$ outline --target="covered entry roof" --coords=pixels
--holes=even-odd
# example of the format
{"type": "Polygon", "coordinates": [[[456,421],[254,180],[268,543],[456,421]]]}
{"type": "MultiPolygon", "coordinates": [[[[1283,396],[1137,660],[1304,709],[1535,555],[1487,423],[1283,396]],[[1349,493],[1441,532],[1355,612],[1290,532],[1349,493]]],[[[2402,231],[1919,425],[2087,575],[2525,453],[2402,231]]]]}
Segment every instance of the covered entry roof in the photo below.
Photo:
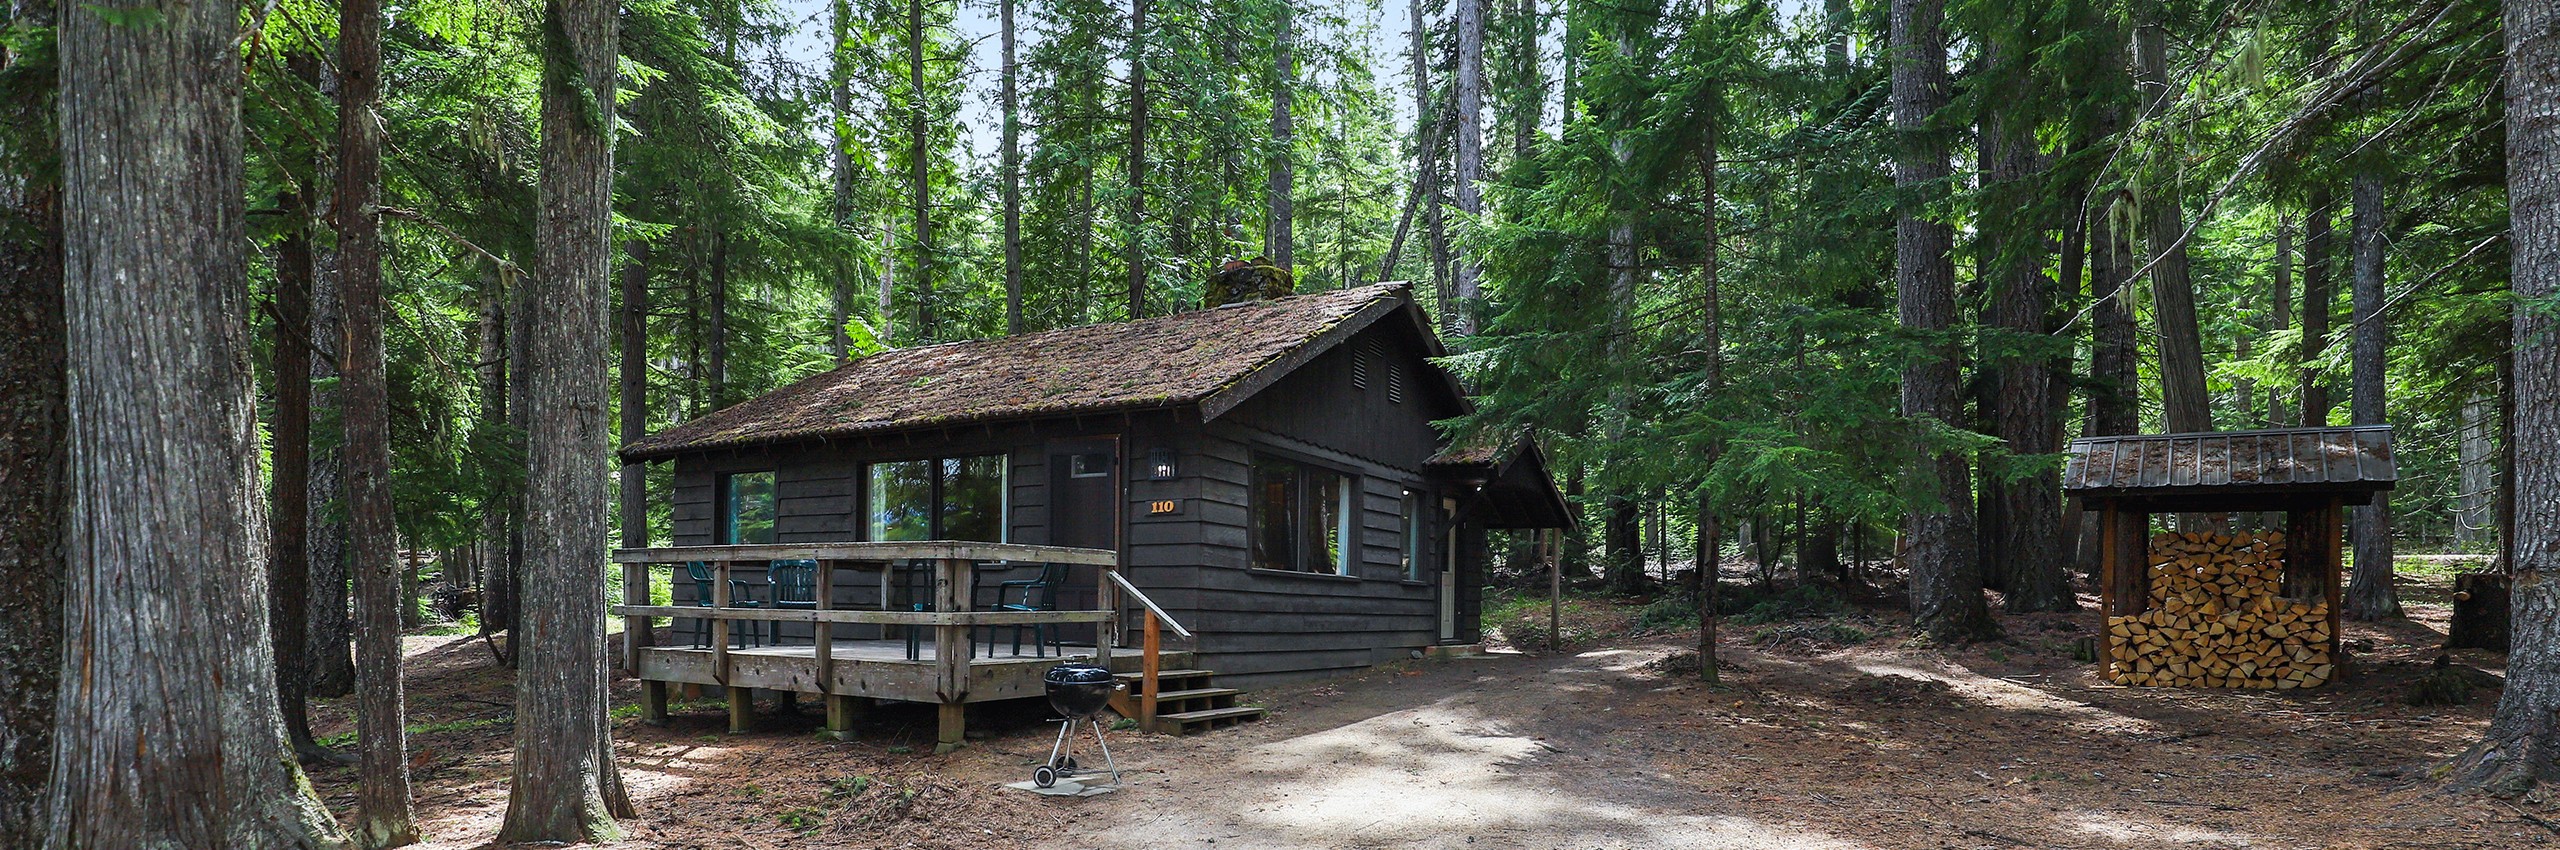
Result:
{"type": "Polygon", "coordinates": [[[2389,425],[2075,438],[2069,446],[2062,485],[2070,495],[2092,497],[2324,494],[2363,496],[2395,487],[2396,469],[2389,425]]]}
{"type": "Polygon", "coordinates": [[[1544,464],[1543,455],[1532,438],[1522,432],[1504,436],[1480,436],[1453,444],[1425,462],[1426,471],[1441,480],[1474,486],[1465,508],[1487,527],[1508,529],[1573,528],[1573,511],[1544,464]]]}
{"type": "MultiPolygon", "coordinates": [[[[1431,355],[1440,353],[1436,339],[1404,283],[1384,283],[1360,288],[1235,304],[1131,322],[1096,324],[1007,337],[883,351],[631,443],[621,453],[628,460],[662,458],[685,452],[991,421],[1198,405],[1204,420],[1215,418],[1326,350],[1384,318],[1399,316],[1414,324],[1431,355]]],[[[1453,381],[1443,380],[1446,391],[1466,406],[1453,381]]]]}

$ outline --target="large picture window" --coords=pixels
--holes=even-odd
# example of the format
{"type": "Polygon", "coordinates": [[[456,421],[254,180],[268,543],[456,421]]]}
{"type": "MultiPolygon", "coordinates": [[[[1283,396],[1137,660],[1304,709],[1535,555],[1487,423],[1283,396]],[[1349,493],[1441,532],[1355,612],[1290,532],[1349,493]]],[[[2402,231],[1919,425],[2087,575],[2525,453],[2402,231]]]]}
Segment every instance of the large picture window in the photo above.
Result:
{"type": "Polygon", "coordinates": [[[776,497],[774,471],[725,473],[719,476],[717,493],[719,500],[719,542],[725,544],[769,544],[775,542],[776,497]]]}
{"type": "Polygon", "coordinates": [[[866,494],[868,540],[878,542],[940,539],[1003,543],[1007,527],[1007,485],[1009,472],[1006,454],[871,463],[869,467],[866,494]]]}
{"type": "Polygon", "coordinates": [[[1352,504],[1353,489],[1350,477],[1332,470],[1277,457],[1256,456],[1252,469],[1251,533],[1253,565],[1258,568],[1349,575],[1358,552],[1352,504]]]}

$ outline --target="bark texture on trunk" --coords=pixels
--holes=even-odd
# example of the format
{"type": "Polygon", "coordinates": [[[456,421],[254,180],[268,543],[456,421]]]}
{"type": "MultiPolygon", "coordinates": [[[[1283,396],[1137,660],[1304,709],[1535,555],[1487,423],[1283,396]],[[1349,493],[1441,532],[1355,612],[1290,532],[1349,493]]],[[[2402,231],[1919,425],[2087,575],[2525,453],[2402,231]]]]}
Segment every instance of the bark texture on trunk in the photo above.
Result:
{"type": "Polygon", "coordinates": [[[1016,51],[1015,0],[1003,0],[999,3],[1001,32],[1001,165],[1003,184],[1003,247],[1007,334],[1024,333],[1022,297],[1022,263],[1020,243],[1020,203],[1021,161],[1019,135],[1019,108],[1016,51]]]}
{"type": "Polygon", "coordinates": [[[2551,310],[2524,307],[2560,297],[2560,7],[2542,0],[2510,0],[2505,5],[2507,154],[2513,293],[2519,305],[2512,318],[2514,416],[2511,445],[2514,449],[2511,484],[2516,514],[2512,532],[2512,640],[2507,683],[2485,738],[2460,758],[2455,776],[2458,785],[2505,795],[2521,795],[2538,783],[2560,780],[2560,344],[2553,344],[2560,322],[2551,310]]]}
{"type": "MultiPolygon", "coordinates": [[[[1981,569],[1975,553],[1969,464],[1963,452],[1931,449],[1918,468],[1926,480],[1916,488],[1928,499],[1905,517],[1910,601],[1918,626],[1941,641],[1967,641],[1996,633],[1981,591],[1981,569]]],[[[1897,214],[1896,275],[1899,320],[1904,330],[1926,338],[1927,353],[1902,369],[1903,414],[1916,420],[1935,420],[1935,427],[1954,427],[1961,416],[1958,349],[1945,335],[1956,324],[1952,225],[1925,217],[1918,199],[1906,198],[1897,214]]],[[[1899,139],[1894,165],[1896,185],[1908,193],[1942,183],[1950,173],[1946,144],[1927,123],[1948,99],[1943,0],[1893,0],[1890,13],[1892,125],[1899,139]]]]}
{"type": "MultiPolygon", "coordinates": [[[[1987,220],[1981,230],[1992,249],[1985,259],[1991,283],[1984,322],[2005,332],[2025,352],[2002,354],[1985,364],[1989,404],[1985,414],[2008,455],[2048,455],[2057,453],[2063,404],[2054,376],[2062,367],[2053,356],[2036,350],[2049,333],[2055,284],[2044,272],[2050,249],[2042,222],[2028,219],[2030,193],[2036,191],[2036,143],[2031,129],[1996,110],[1985,111],[1979,132],[1983,181],[2002,213],[1987,220]]],[[[1982,478],[1983,500],[1992,524],[1982,559],[1987,568],[2000,570],[2008,611],[2019,612],[2076,610],[2063,548],[2061,479],[2054,469],[2015,479],[1988,468],[1982,478]]],[[[2023,85],[2026,75],[2015,69],[2020,60],[1994,39],[1984,50],[1985,67],[2007,86],[2023,85]]]]}
{"type": "MultiPolygon", "coordinates": [[[[2292,304],[2295,293],[2293,270],[2293,226],[2290,220],[2280,215],[2275,236],[2275,253],[2273,265],[2273,290],[2271,294],[2272,330],[2279,333],[2290,330],[2293,324],[2292,304]]],[[[2263,427],[2274,428],[2286,427],[2294,421],[2286,412],[2287,387],[2280,382],[2268,388],[2267,413],[2263,427]]]]}
{"type": "Polygon", "coordinates": [[[403,846],[417,841],[407,770],[401,639],[405,598],[392,501],[388,395],[384,333],[388,307],[383,282],[380,224],[381,141],[375,112],[380,96],[382,14],[379,0],[344,0],[339,23],[340,119],[336,208],[344,316],[342,391],[350,558],[354,581],[357,670],[356,708],[362,778],[352,835],[360,845],[371,848],[403,846]]]}
{"type": "Polygon", "coordinates": [[[1266,187],[1266,253],[1276,267],[1286,270],[1294,270],[1294,233],[1295,133],[1294,98],[1297,76],[1294,49],[1296,23],[1293,3],[1281,3],[1277,11],[1278,17],[1275,25],[1269,150],[1266,187]]]}
{"type": "Polygon", "coordinates": [[[193,3],[114,1],[75,7],[59,28],[64,296],[70,505],[61,538],[68,570],[62,583],[63,688],[55,706],[57,735],[49,791],[49,847],[338,847],[347,841],[288,753],[278,709],[266,609],[265,544],[246,285],[238,6],[226,0],[193,3]],[[204,569],[205,564],[252,565],[249,569],[204,569]]]}
{"type": "MultiPolygon", "coordinates": [[[[307,500],[309,558],[306,656],[311,696],[340,697],[353,693],[356,685],[352,651],[351,593],[343,430],[337,426],[343,409],[339,362],[344,350],[339,251],[333,248],[315,256],[308,341],[311,345],[312,421],[307,500]]],[[[331,197],[315,218],[335,222],[336,200],[331,197]]],[[[325,158],[330,175],[324,181],[334,185],[334,158],[325,158]]]]}
{"type": "Polygon", "coordinates": [[[2332,404],[2320,370],[2314,363],[2325,355],[2335,294],[2330,258],[2333,254],[2335,205],[2329,190],[2315,185],[2307,193],[2302,272],[2301,349],[2297,361],[2306,365],[2301,368],[2297,393],[2301,425],[2318,428],[2327,425],[2332,404]]]}
{"type": "MultiPolygon", "coordinates": [[[[828,78],[830,112],[831,224],[849,240],[856,218],[854,207],[855,177],[850,153],[852,143],[850,103],[853,72],[847,55],[852,49],[850,0],[830,0],[830,48],[828,78]]],[[[854,271],[849,263],[836,268],[831,292],[831,352],[837,366],[849,362],[851,342],[846,327],[851,317],[851,306],[854,296],[854,271]]]]}
{"type": "MultiPolygon", "coordinates": [[[[509,417],[510,309],[509,281],[513,276],[500,269],[483,276],[476,343],[480,374],[480,402],[478,430],[486,434],[499,434],[512,422],[509,417]]],[[[481,580],[480,635],[496,651],[495,633],[512,628],[517,594],[515,550],[510,532],[518,504],[513,487],[484,509],[479,543],[481,580]]],[[[500,661],[508,660],[501,651],[500,661]]]]}
{"type": "MultiPolygon", "coordinates": [[[[1454,96],[1457,113],[1454,159],[1455,203],[1470,226],[1482,207],[1479,183],[1483,168],[1481,115],[1482,111],[1484,21],[1482,0],[1452,0],[1456,42],[1454,96]]],[[[1477,330],[1476,305],[1480,300],[1480,265],[1467,258],[1457,258],[1453,263],[1456,332],[1461,336],[1472,336],[1477,330]]]]}
{"type": "MultiPolygon", "coordinates": [[[[2152,301],[2158,342],[2166,429],[2171,432],[2196,432],[2213,430],[2189,256],[2179,239],[2184,229],[2181,193],[2173,180],[2153,187],[2144,205],[2146,237],[2152,252],[2152,301]]],[[[2147,112],[2155,112],[2169,96],[2165,29],[2156,19],[2142,20],[2134,30],[2133,51],[2136,80],[2147,112]]],[[[2158,15],[2157,0],[2137,1],[2135,15],[2153,19],[2158,15]]]]}
{"type": "MultiPolygon", "coordinates": [[[[2367,170],[2354,177],[2352,195],[2353,214],[2352,343],[2353,378],[2350,407],[2354,425],[2387,424],[2384,389],[2389,322],[2381,310],[2386,299],[2385,248],[2387,210],[2383,175],[2367,170]]],[[[2403,614],[2394,583],[2390,492],[2378,492],[2372,505],[2351,509],[2349,519],[2354,563],[2342,613],[2355,619],[2372,620],[2399,617],[2403,614]]]]}
{"type": "Polygon", "coordinates": [[[535,268],[523,288],[516,380],[526,432],[527,492],[542,495],[524,500],[524,598],[517,635],[516,747],[508,807],[499,841],[602,842],[621,837],[615,818],[632,814],[614,762],[606,700],[604,565],[607,496],[604,464],[610,455],[605,368],[609,335],[610,233],[617,4],[612,0],[550,0],[548,10],[535,268]]]}
{"type": "MultiPolygon", "coordinates": [[[[938,332],[933,280],[936,267],[930,181],[931,139],[928,117],[925,60],[926,23],[924,17],[926,0],[908,0],[907,52],[909,81],[908,136],[910,161],[909,186],[912,203],[917,312],[916,341],[933,342],[938,332]]],[[[887,292],[883,292],[883,307],[887,305],[887,292]]]]}
{"type": "MultiPolygon", "coordinates": [[[[29,95],[0,101],[0,361],[10,365],[0,372],[0,489],[10,496],[0,508],[0,571],[11,578],[0,586],[0,730],[0,827],[0,847],[39,847],[47,825],[43,802],[51,768],[56,687],[61,670],[62,526],[70,496],[65,478],[66,390],[61,199],[57,177],[58,155],[50,54],[40,51],[0,51],[0,82],[30,77],[29,95]]],[[[53,27],[56,13],[51,0],[25,0],[0,7],[11,21],[30,27],[53,27]]]]}
{"type": "MultiPolygon", "coordinates": [[[[619,437],[625,446],[647,434],[647,320],[649,308],[649,243],[635,239],[624,243],[625,259],[621,275],[620,358],[617,370],[620,414],[619,437]]],[[[620,545],[627,548],[642,548],[650,544],[645,463],[623,462],[618,476],[620,545]]]]}
{"type": "Polygon", "coordinates": [[[1132,321],[1144,317],[1147,301],[1146,250],[1145,230],[1147,182],[1147,137],[1149,132],[1148,49],[1148,24],[1149,0],[1131,0],[1127,62],[1130,76],[1127,148],[1127,189],[1130,195],[1126,221],[1128,244],[1126,288],[1126,317],[1132,321]]]}

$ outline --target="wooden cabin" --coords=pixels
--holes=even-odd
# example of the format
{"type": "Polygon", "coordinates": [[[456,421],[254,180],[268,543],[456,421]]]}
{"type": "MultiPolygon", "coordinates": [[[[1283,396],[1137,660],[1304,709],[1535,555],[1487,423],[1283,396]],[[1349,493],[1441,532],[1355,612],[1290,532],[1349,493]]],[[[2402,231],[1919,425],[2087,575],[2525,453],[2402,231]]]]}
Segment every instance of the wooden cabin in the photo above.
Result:
{"type": "MultiPolygon", "coordinates": [[[[1069,565],[1060,610],[1113,609],[1124,616],[1059,626],[1065,644],[1106,648],[1138,609],[1097,575],[1112,569],[1194,635],[1187,662],[1242,686],[1330,674],[1478,641],[1488,529],[1562,527],[1570,515],[1535,446],[1522,439],[1453,446],[1432,424],[1471,409],[1455,378],[1431,361],[1444,349],[1405,284],[1251,301],[1150,319],[881,352],[628,444],[626,461],[674,464],[674,549],[628,560],[665,563],[689,547],[962,541],[1108,551],[1117,563],[1069,565]]],[[[903,573],[830,582],[827,607],[847,612],[909,609],[903,573]]],[[[1045,563],[979,562],[957,605],[983,611],[1000,582],[1035,578],[1045,563]]],[[[761,566],[742,560],[723,567],[752,588],[761,566]]],[[[810,637],[815,624],[781,622],[783,644],[810,637]]],[[[676,610],[694,604],[690,582],[676,581],[676,610]]]]}

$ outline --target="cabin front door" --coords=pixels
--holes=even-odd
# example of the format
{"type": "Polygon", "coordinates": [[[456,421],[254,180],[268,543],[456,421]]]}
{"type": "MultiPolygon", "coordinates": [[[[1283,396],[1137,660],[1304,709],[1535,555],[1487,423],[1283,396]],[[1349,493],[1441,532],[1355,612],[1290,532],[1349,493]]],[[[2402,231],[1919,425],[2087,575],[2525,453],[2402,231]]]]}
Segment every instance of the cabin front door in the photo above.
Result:
{"type": "Polygon", "coordinates": [[[1050,449],[1049,541],[1051,545],[1114,550],[1120,549],[1118,537],[1119,485],[1117,439],[1106,439],[1054,442],[1050,449]]]}

